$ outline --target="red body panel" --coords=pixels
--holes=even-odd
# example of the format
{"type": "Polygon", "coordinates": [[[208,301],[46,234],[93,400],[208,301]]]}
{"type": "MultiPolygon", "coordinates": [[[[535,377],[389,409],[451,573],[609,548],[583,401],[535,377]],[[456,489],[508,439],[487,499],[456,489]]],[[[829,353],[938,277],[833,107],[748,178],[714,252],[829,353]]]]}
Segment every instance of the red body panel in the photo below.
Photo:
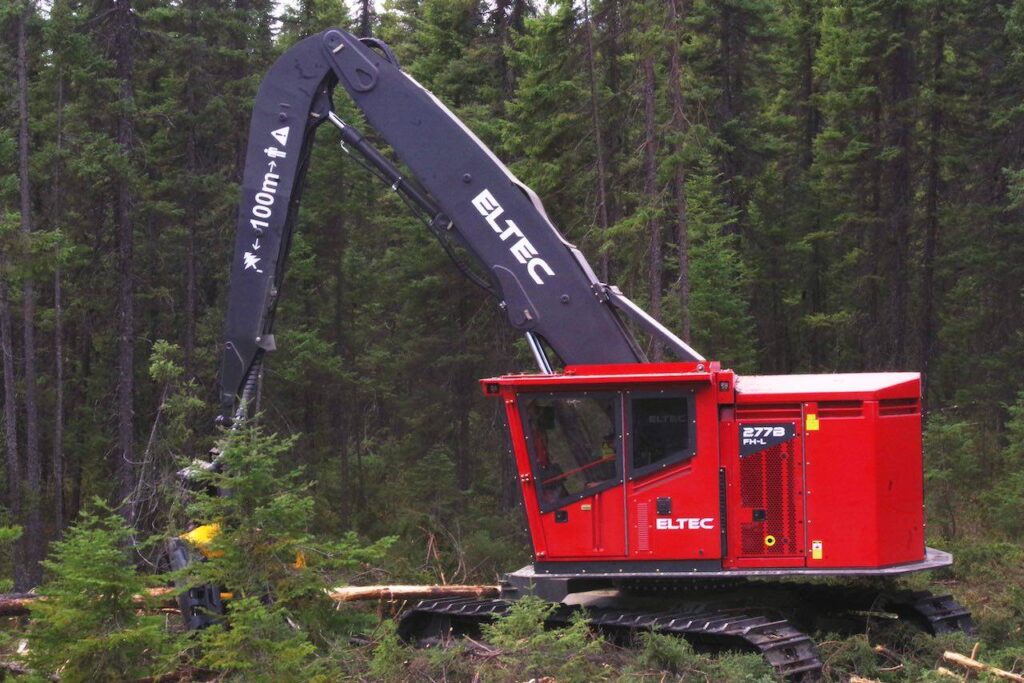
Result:
{"type": "MultiPolygon", "coordinates": [[[[919,393],[919,376],[914,373],[864,373],[864,374],[735,377],[716,363],[664,363],[647,365],[570,366],[561,375],[512,375],[481,381],[485,393],[503,399],[536,559],[541,563],[617,562],[662,571],[719,562],[722,569],[792,568],[875,568],[921,561],[925,557],[919,393]],[[598,460],[617,460],[617,479],[611,475],[572,494],[575,498],[542,504],[540,481],[551,474],[539,470],[530,438],[537,426],[525,427],[519,400],[543,394],[569,404],[580,397],[604,405],[621,446],[598,460]],[[650,437],[667,421],[688,423],[689,449],[665,450],[665,458],[649,463],[650,437]],[[657,414],[657,406],[682,406],[680,416],[657,414]]],[[[546,443],[546,433],[532,437],[546,443]]]]}

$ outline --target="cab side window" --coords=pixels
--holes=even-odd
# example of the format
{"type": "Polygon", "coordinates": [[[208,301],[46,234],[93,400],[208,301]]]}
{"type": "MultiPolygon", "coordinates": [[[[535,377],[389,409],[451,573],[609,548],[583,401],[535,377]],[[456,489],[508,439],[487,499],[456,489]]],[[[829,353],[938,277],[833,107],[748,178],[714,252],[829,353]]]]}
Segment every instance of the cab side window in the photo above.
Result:
{"type": "Polygon", "coordinates": [[[633,397],[630,402],[630,434],[631,438],[630,459],[630,476],[634,478],[653,472],[693,456],[695,451],[693,403],[692,396],[643,396],[633,397]]]}
{"type": "Polygon", "coordinates": [[[619,397],[614,393],[589,393],[568,395],[521,395],[519,400],[542,511],[549,511],[606,489],[622,481],[619,453],[619,397]]]}

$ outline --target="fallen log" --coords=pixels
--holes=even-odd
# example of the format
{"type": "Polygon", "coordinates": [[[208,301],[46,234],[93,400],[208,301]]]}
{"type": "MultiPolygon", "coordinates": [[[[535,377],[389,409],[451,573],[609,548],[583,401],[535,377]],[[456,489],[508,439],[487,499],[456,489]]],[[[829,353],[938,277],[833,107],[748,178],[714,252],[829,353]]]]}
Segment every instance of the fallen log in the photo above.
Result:
{"type": "MultiPolygon", "coordinates": [[[[331,589],[326,592],[333,601],[338,603],[375,600],[389,602],[437,597],[496,597],[499,593],[499,587],[495,585],[381,585],[376,586],[344,586],[331,589]]],[[[31,593],[9,593],[0,595],[0,617],[14,617],[29,614],[31,603],[43,599],[39,595],[31,593]]],[[[133,600],[137,606],[142,607],[155,598],[165,598],[167,605],[173,605],[174,588],[166,587],[148,588],[146,595],[136,595],[133,600]]]]}
{"type": "MultiPolygon", "coordinates": [[[[32,593],[9,593],[0,595],[0,617],[10,617],[21,616],[29,613],[32,603],[43,599],[42,596],[32,593]]],[[[167,603],[173,603],[173,593],[175,589],[167,587],[156,587],[147,590],[147,595],[133,595],[133,602],[140,607],[145,606],[147,601],[157,598],[167,598],[167,603]]]]}
{"type": "Polygon", "coordinates": [[[473,597],[477,598],[496,597],[500,591],[500,587],[495,585],[392,585],[388,586],[347,586],[331,589],[327,592],[331,599],[337,602],[344,602],[377,600],[390,602],[402,600],[423,599],[438,597],[473,597]]]}
{"type": "Polygon", "coordinates": [[[29,593],[10,593],[6,594],[0,594],[0,617],[6,617],[19,616],[27,613],[31,602],[39,598],[37,595],[29,593]]]}
{"type": "MultiPolygon", "coordinates": [[[[28,667],[21,663],[10,661],[0,661],[0,671],[17,675],[30,675],[37,680],[40,678],[55,682],[61,679],[55,674],[41,674],[28,668],[28,667]]],[[[3,675],[0,673],[0,679],[3,679],[3,675]]]]}
{"type": "Polygon", "coordinates": [[[1014,681],[1018,683],[1024,683],[1024,675],[1018,674],[1000,669],[996,667],[980,662],[970,657],[951,651],[945,651],[942,658],[949,662],[957,664],[963,667],[976,672],[985,672],[1002,679],[1007,680],[1014,681]]]}

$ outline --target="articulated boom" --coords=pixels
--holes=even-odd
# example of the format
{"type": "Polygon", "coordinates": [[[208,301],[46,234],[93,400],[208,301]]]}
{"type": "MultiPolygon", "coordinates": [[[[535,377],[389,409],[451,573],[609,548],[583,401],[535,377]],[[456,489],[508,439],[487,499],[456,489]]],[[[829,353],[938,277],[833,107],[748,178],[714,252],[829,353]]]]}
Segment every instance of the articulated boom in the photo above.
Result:
{"type": "Polygon", "coordinates": [[[240,204],[226,326],[221,399],[227,409],[254,387],[262,353],[274,349],[273,320],[312,140],[319,125],[328,121],[340,130],[342,139],[426,217],[436,235],[459,244],[477,261],[512,326],[527,334],[542,370],[549,364],[541,341],[565,363],[636,363],[646,358],[618,317],[621,312],[636,322],[684,359],[701,359],[698,354],[612,287],[600,282],[581,253],[552,226],[537,196],[524,185],[434,96],[400,70],[390,50],[376,41],[362,41],[342,30],[332,29],[299,42],[278,59],[262,82],[254,104],[240,204]],[[332,110],[331,95],[339,83],[380,137],[390,145],[415,178],[413,183],[332,110]]]}

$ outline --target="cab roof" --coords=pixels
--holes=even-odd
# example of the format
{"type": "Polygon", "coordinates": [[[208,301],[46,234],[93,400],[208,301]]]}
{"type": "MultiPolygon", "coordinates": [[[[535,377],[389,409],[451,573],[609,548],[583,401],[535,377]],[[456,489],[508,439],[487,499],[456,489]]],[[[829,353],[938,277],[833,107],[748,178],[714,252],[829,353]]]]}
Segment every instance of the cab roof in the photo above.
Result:
{"type": "MultiPolygon", "coordinates": [[[[853,373],[732,376],[731,370],[722,370],[718,361],[695,362],[568,366],[563,372],[550,375],[532,373],[507,375],[480,380],[486,394],[495,394],[501,386],[510,389],[531,389],[562,388],[603,385],[648,384],[708,383],[734,379],[735,401],[739,403],[847,400],[913,399],[920,398],[920,374],[911,372],[853,373]]],[[[719,396],[731,401],[731,394],[719,396]]]]}
{"type": "Polygon", "coordinates": [[[876,400],[894,398],[920,398],[920,374],[912,372],[884,372],[880,373],[854,373],[740,376],[736,378],[737,403],[746,403],[768,400],[777,401],[834,400],[876,400]]]}

